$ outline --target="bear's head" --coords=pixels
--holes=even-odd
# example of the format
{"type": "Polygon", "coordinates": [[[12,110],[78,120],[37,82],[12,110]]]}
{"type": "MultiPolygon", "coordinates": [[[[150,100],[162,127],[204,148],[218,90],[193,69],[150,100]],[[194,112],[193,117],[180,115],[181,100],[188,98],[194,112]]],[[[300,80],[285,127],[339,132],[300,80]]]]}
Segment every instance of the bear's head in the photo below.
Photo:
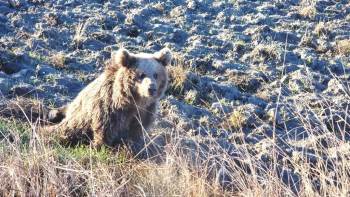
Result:
{"type": "Polygon", "coordinates": [[[138,103],[142,103],[156,100],[163,96],[168,84],[168,75],[165,67],[171,62],[172,56],[170,50],[165,48],[153,54],[143,53],[134,54],[125,49],[119,49],[118,51],[112,52],[110,63],[112,69],[115,73],[114,90],[118,90],[116,97],[121,96],[125,98],[118,98],[121,103],[123,99],[130,98],[126,100],[132,99],[138,103]]]}

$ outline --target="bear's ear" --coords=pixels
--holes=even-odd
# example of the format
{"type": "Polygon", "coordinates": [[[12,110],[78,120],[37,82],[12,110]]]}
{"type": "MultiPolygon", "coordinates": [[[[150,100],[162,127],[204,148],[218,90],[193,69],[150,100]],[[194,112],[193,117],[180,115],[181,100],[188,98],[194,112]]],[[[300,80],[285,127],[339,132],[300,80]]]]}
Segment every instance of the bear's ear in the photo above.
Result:
{"type": "Polygon", "coordinates": [[[117,51],[113,51],[111,55],[111,63],[116,66],[131,67],[132,67],[135,62],[134,63],[135,58],[129,52],[129,51],[123,48],[122,48],[117,51]]]}
{"type": "Polygon", "coordinates": [[[155,59],[162,63],[163,66],[168,66],[166,65],[170,64],[171,60],[172,60],[172,56],[171,51],[167,48],[165,48],[159,51],[154,54],[155,59]]]}

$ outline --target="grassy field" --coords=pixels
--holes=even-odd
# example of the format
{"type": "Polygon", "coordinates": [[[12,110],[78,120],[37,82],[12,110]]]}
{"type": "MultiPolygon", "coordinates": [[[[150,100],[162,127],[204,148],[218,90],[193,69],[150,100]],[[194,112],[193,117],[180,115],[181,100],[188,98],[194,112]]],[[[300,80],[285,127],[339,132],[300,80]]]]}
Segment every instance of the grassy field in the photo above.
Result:
{"type": "MultiPolygon", "coordinates": [[[[59,107],[71,102],[85,86],[100,75],[113,52],[123,47],[134,53],[154,53],[166,47],[172,51],[173,60],[167,68],[169,75],[169,87],[161,101],[155,123],[149,132],[152,139],[150,145],[159,148],[159,155],[140,160],[124,146],[96,150],[89,145],[73,147],[64,147],[55,140],[55,133],[41,136],[38,123],[8,119],[0,115],[0,196],[219,196],[350,196],[350,102],[350,2],[346,0],[258,0],[136,0],[0,0],[0,114],[12,107],[18,107],[18,98],[28,99],[41,109],[41,102],[50,107],[59,107]]],[[[34,106],[23,106],[18,112],[34,106]]]]}
{"type": "Polygon", "coordinates": [[[0,186],[1,196],[345,196],[349,195],[349,148],[349,144],[332,133],[327,132],[322,135],[314,135],[314,130],[309,130],[309,136],[308,141],[290,141],[289,143],[297,147],[300,142],[303,146],[316,151],[311,154],[308,150],[288,153],[280,148],[281,144],[274,142],[273,139],[263,142],[260,153],[254,153],[249,150],[249,144],[244,142],[235,144],[238,148],[237,157],[228,156],[214,141],[208,146],[204,147],[195,139],[175,137],[166,145],[165,152],[162,156],[162,162],[156,162],[152,159],[140,160],[136,159],[123,147],[114,150],[104,147],[100,150],[95,150],[89,146],[63,147],[53,141],[44,140],[35,132],[35,125],[2,118],[0,122],[0,186]],[[263,160],[263,154],[270,155],[263,160]],[[296,172],[299,177],[293,177],[296,172]],[[294,169],[293,173],[288,169],[294,169]]]}

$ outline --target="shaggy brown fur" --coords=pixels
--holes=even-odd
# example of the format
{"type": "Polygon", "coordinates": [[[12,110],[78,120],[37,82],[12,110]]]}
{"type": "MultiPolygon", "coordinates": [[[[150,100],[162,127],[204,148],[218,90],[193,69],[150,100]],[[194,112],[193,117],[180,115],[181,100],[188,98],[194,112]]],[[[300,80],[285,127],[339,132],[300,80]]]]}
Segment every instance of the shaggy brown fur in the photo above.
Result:
{"type": "Polygon", "coordinates": [[[48,129],[59,133],[60,139],[64,144],[73,145],[80,143],[87,143],[91,141],[95,147],[100,147],[103,143],[112,147],[123,142],[128,143],[135,150],[140,150],[143,146],[143,131],[149,127],[155,118],[155,114],[159,100],[164,93],[167,86],[168,77],[165,67],[171,60],[170,50],[164,49],[154,54],[132,54],[122,48],[117,52],[112,54],[112,57],[104,72],[79,93],[77,97],[66,107],[66,111],[64,119],[59,124],[49,127],[48,129]]]}

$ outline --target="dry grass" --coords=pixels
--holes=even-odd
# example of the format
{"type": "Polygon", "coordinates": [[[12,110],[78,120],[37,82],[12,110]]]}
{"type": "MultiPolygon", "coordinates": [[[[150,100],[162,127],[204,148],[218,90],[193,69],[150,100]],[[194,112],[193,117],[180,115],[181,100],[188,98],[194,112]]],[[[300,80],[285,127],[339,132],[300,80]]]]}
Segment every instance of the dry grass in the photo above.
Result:
{"type": "Polygon", "coordinates": [[[184,87],[188,77],[187,78],[187,73],[189,72],[188,68],[185,67],[184,60],[179,56],[175,54],[174,57],[173,61],[173,65],[168,68],[168,70],[170,81],[170,88],[174,93],[179,94],[183,94],[184,87]]]}
{"type": "Polygon", "coordinates": [[[175,89],[181,90],[183,88],[185,83],[187,79],[186,72],[188,71],[182,66],[178,65],[178,66],[171,67],[169,70],[170,79],[171,83],[171,86],[175,89]]]}
{"type": "Polygon", "coordinates": [[[338,40],[336,43],[337,50],[338,54],[346,56],[350,55],[350,39],[345,39],[347,40],[338,40]]]}
{"type": "Polygon", "coordinates": [[[299,13],[301,16],[306,17],[304,18],[314,19],[317,13],[317,11],[315,7],[316,6],[310,5],[308,6],[304,6],[300,8],[299,13]]]}
{"type": "Polygon", "coordinates": [[[75,34],[73,38],[73,41],[75,45],[77,48],[81,47],[81,44],[87,39],[85,35],[86,29],[86,24],[90,21],[87,21],[83,23],[79,23],[79,26],[78,24],[75,30],[75,34]]]}
{"type": "Polygon", "coordinates": [[[60,53],[57,53],[52,56],[51,57],[51,62],[55,67],[60,68],[65,68],[66,66],[66,57],[64,53],[62,52],[58,52],[60,53]]]}
{"type": "Polygon", "coordinates": [[[312,19],[314,19],[317,13],[316,6],[315,7],[316,2],[313,0],[303,0],[300,2],[300,6],[298,7],[298,11],[301,16],[305,18],[312,19]]]}
{"type": "Polygon", "coordinates": [[[242,127],[245,122],[246,118],[242,112],[238,110],[236,110],[230,114],[227,120],[223,121],[227,124],[228,127],[226,128],[231,128],[238,129],[242,127]]]}
{"type": "Polygon", "coordinates": [[[40,136],[36,133],[34,125],[26,124],[15,122],[8,120],[0,119],[0,196],[121,196],[221,196],[226,193],[214,182],[208,182],[207,174],[203,171],[192,169],[185,159],[173,154],[174,149],[170,150],[165,162],[157,164],[148,160],[143,161],[135,160],[125,149],[114,150],[104,149],[97,151],[88,146],[84,146],[75,148],[64,148],[57,144],[53,143],[48,144],[42,141],[40,136]]]}
{"type": "MultiPolygon", "coordinates": [[[[227,130],[241,136],[241,140],[232,140],[231,144],[235,147],[234,152],[227,151],[214,137],[208,136],[204,139],[197,136],[190,136],[179,131],[173,131],[170,141],[164,148],[163,161],[157,163],[150,159],[142,160],[137,160],[123,148],[112,150],[108,149],[94,150],[90,146],[70,148],[65,148],[53,142],[49,143],[36,132],[36,125],[4,119],[0,118],[0,196],[199,196],[348,196],[350,192],[350,157],[350,150],[346,136],[350,126],[343,123],[347,120],[348,108],[337,108],[337,102],[323,97],[317,107],[309,104],[307,97],[294,100],[296,107],[291,106],[293,117],[299,121],[307,136],[303,140],[291,134],[293,130],[286,129],[284,135],[277,135],[275,129],[272,137],[266,137],[258,143],[253,145],[244,141],[244,132],[240,130],[245,119],[241,111],[232,114],[229,119],[232,130],[227,130]],[[324,121],[324,115],[326,111],[345,114],[345,119],[333,119],[333,116],[328,117],[328,121],[324,121]],[[287,147],[291,151],[285,151],[287,147]]],[[[275,124],[276,128],[283,128],[283,118],[280,123],[275,124]]]]}
{"type": "Polygon", "coordinates": [[[270,60],[281,60],[282,50],[280,46],[276,43],[272,43],[266,44],[260,43],[262,44],[257,45],[249,55],[251,57],[256,61],[258,62],[262,62],[270,60]]]}
{"type": "MultiPolygon", "coordinates": [[[[349,157],[350,153],[346,142],[338,138],[335,133],[324,130],[325,124],[313,129],[308,119],[300,113],[294,115],[302,121],[310,137],[300,142],[288,138],[280,139],[286,141],[291,146],[297,147],[298,143],[309,144],[309,149],[317,150],[310,161],[311,154],[298,152],[288,155],[280,151],[279,144],[271,139],[264,142],[262,151],[257,154],[249,150],[250,144],[233,144],[237,147],[243,147],[236,157],[231,157],[210,137],[209,149],[204,148],[201,152],[201,144],[193,138],[189,137],[183,138],[173,137],[165,150],[164,161],[158,164],[148,160],[142,161],[136,160],[123,149],[117,150],[104,149],[97,151],[88,146],[76,148],[63,148],[56,144],[47,144],[36,134],[34,125],[0,120],[0,186],[1,196],[129,196],[290,196],[345,196],[349,194],[349,188],[345,186],[350,184],[349,174],[350,166],[349,157]],[[289,183],[282,180],[281,175],[287,168],[292,170],[300,177],[299,181],[289,183]],[[311,139],[320,139],[323,133],[327,133],[327,143],[329,147],[345,147],[337,149],[325,148],[319,141],[311,139]],[[269,158],[267,162],[258,159],[262,153],[269,158]],[[337,159],[325,160],[321,158],[333,158],[337,154],[337,159]],[[284,156],[283,160],[277,159],[277,155],[284,156]],[[316,130],[319,134],[315,134],[316,130]]],[[[232,123],[238,126],[242,123],[239,115],[235,115],[232,123]]]]}
{"type": "Polygon", "coordinates": [[[320,22],[315,26],[314,33],[319,37],[327,37],[330,32],[330,28],[326,25],[330,25],[328,24],[327,24],[324,22],[320,22]]]}

